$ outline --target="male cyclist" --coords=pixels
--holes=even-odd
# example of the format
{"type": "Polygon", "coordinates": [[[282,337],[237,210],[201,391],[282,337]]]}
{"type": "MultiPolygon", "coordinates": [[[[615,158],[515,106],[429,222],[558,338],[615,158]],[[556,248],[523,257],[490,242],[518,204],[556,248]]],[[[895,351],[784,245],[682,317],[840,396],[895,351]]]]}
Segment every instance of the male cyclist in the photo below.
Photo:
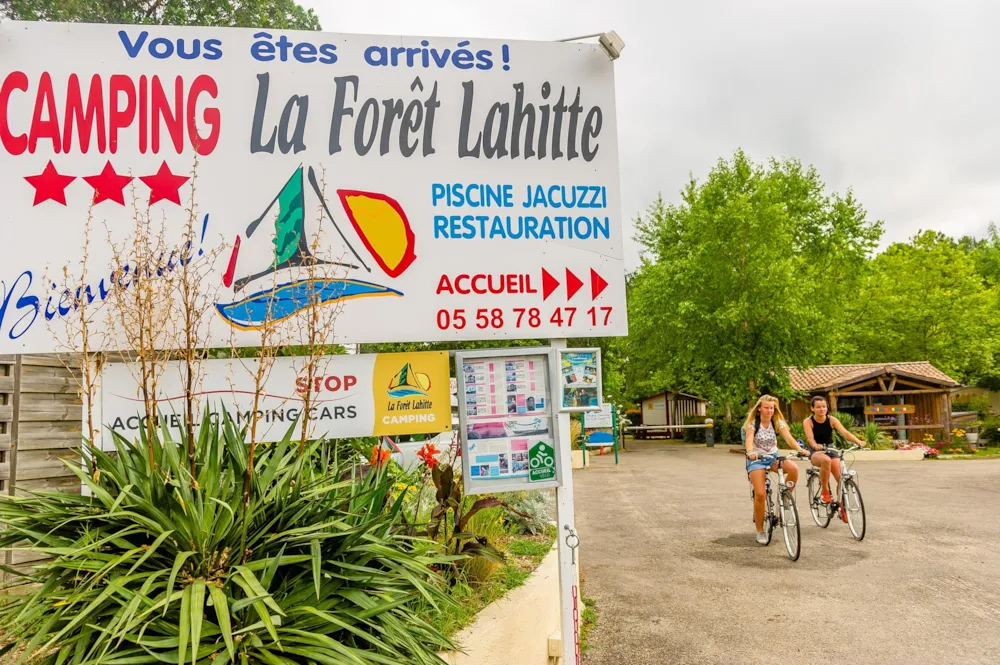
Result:
{"type": "MultiPolygon", "coordinates": [[[[810,461],[816,467],[820,468],[821,500],[825,503],[832,503],[829,480],[831,473],[837,481],[839,490],[841,470],[839,462],[834,463],[833,459],[840,457],[839,452],[832,451],[828,454],[824,449],[833,445],[833,430],[835,429],[847,440],[865,448],[865,443],[846,429],[838,419],[828,415],[828,405],[824,396],[815,396],[811,399],[810,406],[813,415],[803,421],[810,461]]],[[[843,521],[847,522],[846,510],[841,505],[840,516],[843,521]]]]}

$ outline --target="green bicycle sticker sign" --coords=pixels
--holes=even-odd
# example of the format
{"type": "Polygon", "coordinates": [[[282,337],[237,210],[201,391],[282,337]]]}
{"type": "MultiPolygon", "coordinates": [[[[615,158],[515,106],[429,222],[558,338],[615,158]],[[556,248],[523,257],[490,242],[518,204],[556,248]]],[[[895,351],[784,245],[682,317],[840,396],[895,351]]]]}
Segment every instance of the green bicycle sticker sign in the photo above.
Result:
{"type": "Polygon", "coordinates": [[[554,448],[550,445],[543,441],[538,441],[529,451],[529,482],[536,482],[554,479],[556,476],[554,448]]]}

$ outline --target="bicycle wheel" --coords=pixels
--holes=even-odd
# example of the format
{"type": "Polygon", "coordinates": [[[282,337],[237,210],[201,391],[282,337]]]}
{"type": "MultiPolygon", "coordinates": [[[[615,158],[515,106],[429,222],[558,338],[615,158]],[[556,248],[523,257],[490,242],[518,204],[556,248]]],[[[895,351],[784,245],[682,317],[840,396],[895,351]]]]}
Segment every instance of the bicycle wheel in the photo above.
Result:
{"type": "Polygon", "coordinates": [[[780,507],[781,513],[781,520],[786,548],[787,553],[791,560],[797,561],[800,554],[800,530],[797,510],[794,497],[789,491],[782,498],[780,507]]]}
{"type": "Polygon", "coordinates": [[[859,487],[851,478],[845,480],[844,497],[849,527],[854,538],[859,541],[864,539],[866,531],[866,523],[864,506],[859,487]]]}
{"type": "Polygon", "coordinates": [[[766,537],[765,547],[770,544],[775,526],[775,521],[772,501],[771,500],[770,492],[767,494],[764,520],[763,524],[766,537]]]}
{"type": "Polygon", "coordinates": [[[816,525],[822,528],[826,528],[829,524],[831,518],[829,508],[821,502],[821,492],[820,479],[818,474],[811,474],[807,483],[810,513],[816,525]]]}

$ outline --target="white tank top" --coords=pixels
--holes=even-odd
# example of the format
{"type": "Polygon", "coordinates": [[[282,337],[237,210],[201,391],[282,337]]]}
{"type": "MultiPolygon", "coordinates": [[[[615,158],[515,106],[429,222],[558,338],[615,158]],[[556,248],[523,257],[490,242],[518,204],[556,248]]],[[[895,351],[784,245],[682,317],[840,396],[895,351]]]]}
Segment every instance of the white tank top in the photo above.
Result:
{"type": "Polygon", "coordinates": [[[762,424],[754,436],[753,448],[755,452],[765,454],[772,454],[778,452],[777,437],[774,427],[774,421],[765,428],[762,424]]]}

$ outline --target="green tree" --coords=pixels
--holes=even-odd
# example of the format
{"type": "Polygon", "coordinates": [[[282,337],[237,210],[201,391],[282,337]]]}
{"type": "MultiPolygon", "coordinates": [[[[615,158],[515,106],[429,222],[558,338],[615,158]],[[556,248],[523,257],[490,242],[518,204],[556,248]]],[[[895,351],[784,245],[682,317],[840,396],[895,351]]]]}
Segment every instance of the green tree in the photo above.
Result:
{"type": "Polygon", "coordinates": [[[0,17],[13,20],[27,20],[127,24],[195,25],[229,27],[256,27],[280,29],[320,30],[320,23],[315,13],[302,7],[294,0],[0,0],[0,17]]]}
{"type": "Polygon", "coordinates": [[[1000,231],[995,223],[989,223],[986,238],[963,237],[959,242],[960,246],[969,253],[975,266],[976,271],[985,281],[990,286],[1000,286],[1000,231]]]}
{"type": "Polygon", "coordinates": [[[754,164],[741,150],[729,161],[720,160],[703,184],[690,180],[678,206],[657,200],[637,222],[637,238],[647,249],[641,268],[628,284],[630,329],[626,378],[634,397],[667,387],[703,395],[730,410],[764,388],[781,394],[789,391],[784,366],[815,364],[837,354],[839,315],[857,284],[882,231],[881,222],[869,222],[853,195],[826,194],[816,171],[793,160],[770,160],[766,166],[754,164]]]}
{"type": "Polygon", "coordinates": [[[990,285],[978,271],[974,256],[951,238],[933,231],[924,231],[913,237],[909,243],[895,243],[876,258],[855,307],[858,324],[852,329],[857,360],[870,362],[928,360],[957,380],[975,383],[995,381],[1000,375],[996,367],[1000,359],[1000,313],[998,309],[1000,287],[990,285]]]}

